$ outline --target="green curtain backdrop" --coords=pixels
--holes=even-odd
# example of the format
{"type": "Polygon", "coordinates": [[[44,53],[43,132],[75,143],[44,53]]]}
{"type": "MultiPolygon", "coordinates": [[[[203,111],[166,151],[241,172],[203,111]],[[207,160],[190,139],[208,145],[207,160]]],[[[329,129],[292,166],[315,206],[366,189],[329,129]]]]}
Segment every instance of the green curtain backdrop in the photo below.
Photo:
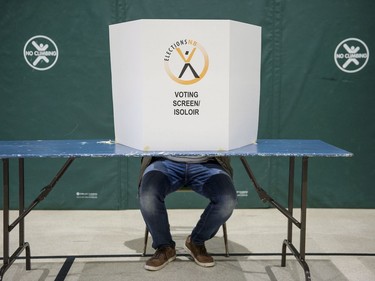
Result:
{"type": "MultiPolygon", "coordinates": [[[[229,19],[262,26],[262,70],[259,138],[308,139],[319,139],[353,152],[355,157],[348,159],[310,159],[308,207],[359,208],[375,208],[375,202],[375,169],[373,164],[375,131],[373,121],[375,104],[374,59],[375,2],[371,0],[317,0],[308,2],[296,0],[196,0],[186,1],[164,0],[121,0],[75,1],[40,0],[18,1],[2,0],[0,6],[0,140],[59,139],[114,139],[108,25],[138,19],[229,19]],[[356,73],[343,72],[335,62],[335,52],[341,42],[350,38],[360,39],[368,47],[369,57],[366,65],[356,73]],[[32,37],[41,35],[52,39],[58,50],[58,58],[52,67],[43,71],[32,68],[24,57],[24,49],[34,48],[26,44],[32,37]]],[[[138,208],[137,187],[139,159],[77,159],[49,196],[38,206],[42,209],[125,209],[138,208]]],[[[248,158],[260,184],[278,201],[286,202],[287,184],[287,159],[263,158],[248,158]]],[[[63,163],[63,159],[26,159],[26,176],[27,201],[32,200],[53,177],[63,163]]],[[[251,208],[268,207],[259,200],[237,158],[232,158],[235,171],[234,181],[240,196],[238,208],[251,208]]],[[[206,202],[194,193],[178,193],[167,199],[170,208],[201,208],[206,202]]],[[[17,207],[17,161],[11,160],[12,207],[17,207]]],[[[348,47],[356,47],[356,41],[348,41],[348,47]]],[[[347,69],[357,67],[354,60],[347,69]]],[[[362,44],[357,53],[364,53],[362,44]]]]}

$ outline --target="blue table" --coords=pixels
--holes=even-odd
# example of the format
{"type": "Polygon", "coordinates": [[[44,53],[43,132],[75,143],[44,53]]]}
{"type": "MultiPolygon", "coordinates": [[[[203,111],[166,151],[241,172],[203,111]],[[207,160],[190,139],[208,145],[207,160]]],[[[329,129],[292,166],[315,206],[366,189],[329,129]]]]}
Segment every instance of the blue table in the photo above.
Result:
{"type": "Polygon", "coordinates": [[[307,193],[308,159],[312,157],[351,157],[352,153],[318,140],[258,140],[257,144],[248,145],[240,148],[227,151],[142,151],[115,143],[110,140],[36,140],[32,141],[0,141],[0,157],[3,163],[3,265],[0,271],[0,280],[2,280],[5,273],[22,252],[26,250],[26,269],[31,270],[30,245],[25,240],[24,217],[40,202],[46,197],[76,158],[105,157],[141,157],[145,156],[186,155],[227,156],[239,156],[244,167],[261,200],[270,203],[288,218],[287,237],[283,242],[281,266],[285,266],[286,260],[286,248],[288,247],[304,269],[306,280],[311,280],[310,271],[305,259],[306,221],[307,193]],[[268,195],[266,191],[260,187],[246,159],[251,156],[272,157],[289,157],[288,208],[285,208],[268,195]],[[44,187],[36,199],[26,208],[24,200],[24,161],[28,158],[67,158],[65,163],[48,185],[44,187]],[[19,177],[19,216],[10,225],[9,214],[9,159],[18,159],[19,167],[18,171],[19,177]],[[301,158],[302,162],[301,203],[301,209],[300,222],[293,215],[293,205],[295,162],[295,158],[301,158]],[[10,232],[19,224],[19,246],[10,257],[9,244],[10,232]],[[292,243],[292,232],[293,224],[300,229],[300,241],[299,252],[292,243]]]}

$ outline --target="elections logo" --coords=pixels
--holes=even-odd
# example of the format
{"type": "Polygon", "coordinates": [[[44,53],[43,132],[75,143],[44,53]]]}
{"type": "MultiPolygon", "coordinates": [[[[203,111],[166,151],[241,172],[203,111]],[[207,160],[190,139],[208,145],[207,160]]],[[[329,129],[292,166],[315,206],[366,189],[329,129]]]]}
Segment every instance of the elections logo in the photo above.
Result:
{"type": "Polygon", "coordinates": [[[194,40],[190,39],[183,39],[175,42],[170,45],[167,49],[164,56],[164,63],[165,69],[170,78],[176,82],[180,84],[188,85],[196,83],[200,81],[206,74],[208,69],[209,63],[209,59],[206,51],[202,45],[198,42],[194,40]]]}
{"type": "Polygon", "coordinates": [[[366,44],[362,40],[355,38],[348,38],[339,43],[336,48],[334,54],[334,59],[336,64],[338,68],[345,72],[350,73],[354,73],[359,71],[364,68],[367,63],[369,59],[369,50],[366,44]]]}
{"type": "Polygon", "coordinates": [[[53,67],[56,63],[58,59],[58,50],[57,46],[53,40],[46,36],[42,35],[38,35],[29,39],[26,43],[24,47],[23,54],[24,52],[24,57],[28,65],[34,69],[41,71],[47,70],[53,67]]]}

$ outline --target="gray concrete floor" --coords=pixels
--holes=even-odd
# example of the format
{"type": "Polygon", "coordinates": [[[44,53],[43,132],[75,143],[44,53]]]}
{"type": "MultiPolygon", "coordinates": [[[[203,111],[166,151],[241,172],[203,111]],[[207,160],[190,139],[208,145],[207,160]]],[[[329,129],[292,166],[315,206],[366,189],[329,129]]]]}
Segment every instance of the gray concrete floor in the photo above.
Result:
{"type": "MultiPolygon", "coordinates": [[[[201,268],[191,261],[183,248],[184,240],[199,217],[201,210],[169,210],[172,235],[177,243],[178,259],[159,272],[148,272],[142,268],[147,257],[140,257],[143,247],[144,223],[138,210],[112,211],[32,211],[26,219],[26,240],[31,244],[32,269],[26,272],[24,259],[17,260],[5,274],[4,280],[20,281],[28,280],[42,281],[53,280],[57,281],[148,280],[213,280],[217,281],[224,280],[284,281],[305,280],[302,268],[292,255],[288,255],[286,267],[280,267],[280,255],[282,242],[286,237],[286,219],[275,209],[236,210],[227,223],[231,257],[223,257],[224,246],[221,232],[206,244],[208,251],[214,254],[217,264],[212,268],[201,268]]],[[[308,209],[306,250],[307,254],[306,259],[311,271],[312,280],[363,281],[375,280],[375,210],[331,209],[308,209]]],[[[18,230],[11,234],[11,252],[17,246],[18,230]]],[[[299,249],[299,233],[295,227],[293,242],[299,249]]],[[[149,244],[147,253],[151,255],[153,251],[149,244]]],[[[16,212],[12,212],[12,217],[16,216],[16,212]]],[[[299,218],[297,209],[295,216],[299,218]]]]}

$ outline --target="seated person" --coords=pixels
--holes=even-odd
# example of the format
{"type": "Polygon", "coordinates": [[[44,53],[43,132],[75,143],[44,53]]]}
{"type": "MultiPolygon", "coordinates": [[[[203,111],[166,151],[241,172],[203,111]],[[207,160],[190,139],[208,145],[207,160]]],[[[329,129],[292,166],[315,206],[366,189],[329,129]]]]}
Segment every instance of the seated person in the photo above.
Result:
{"type": "Polygon", "coordinates": [[[184,186],[188,186],[197,193],[209,199],[209,203],[205,209],[195,227],[187,238],[185,244],[185,248],[190,254],[198,265],[205,267],[211,267],[215,265],[214,259],[206,252],[205,241],[213,238],[219,229],[230,217],[237,203],[237,198],[232,179],[233,174],[229,157],[216,157],[196,156],[182,157],[166,156],[164,157],[143,157],[141,167],[141,177],[139,189],[140,210],[153,240],[152,247],[157,250],[152,257],[145,263],[145,269],[154,271],[161,269],[176,258],[175,244],[171,235],[165,201],[166,196],[184,186]]]}

